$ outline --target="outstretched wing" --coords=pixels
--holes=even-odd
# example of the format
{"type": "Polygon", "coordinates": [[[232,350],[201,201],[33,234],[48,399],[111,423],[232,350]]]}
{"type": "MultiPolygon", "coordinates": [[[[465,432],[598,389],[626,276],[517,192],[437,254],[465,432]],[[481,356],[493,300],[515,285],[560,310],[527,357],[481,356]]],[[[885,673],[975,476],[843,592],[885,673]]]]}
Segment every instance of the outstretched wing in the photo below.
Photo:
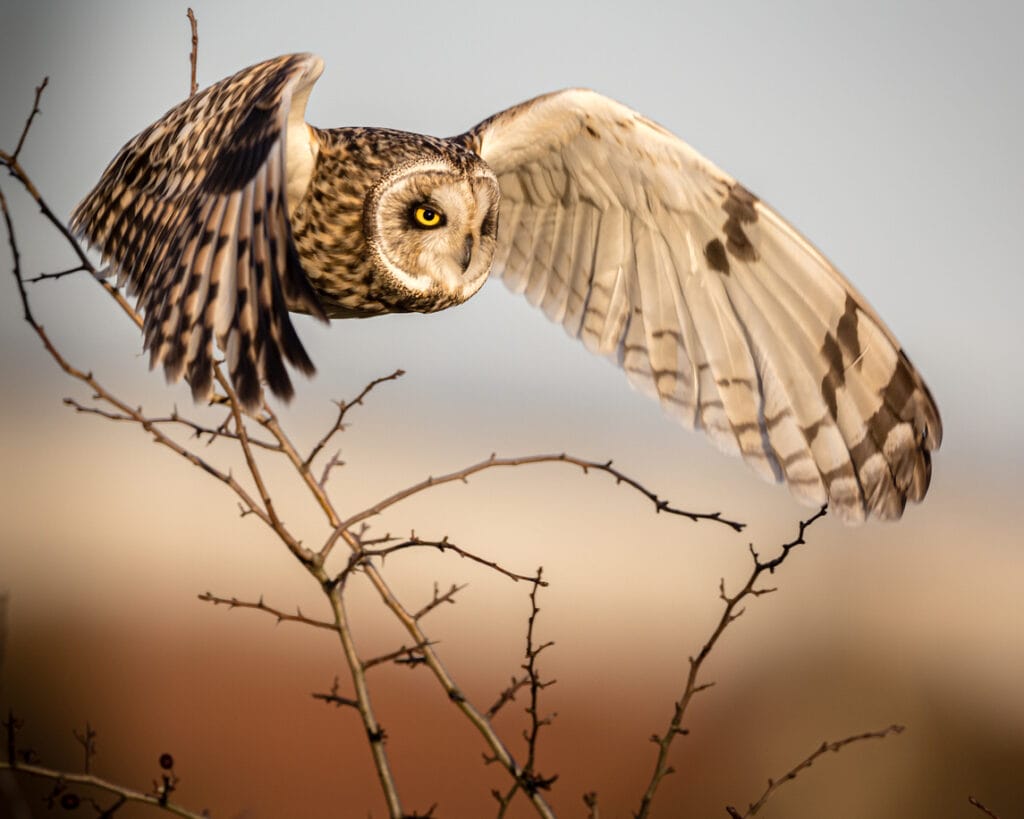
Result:
{"type": "Polygon", "coordinates": [[[283,359],[307,373],[315,371],[289,319],[288,308],[326,318],[299,262],[289,228],[288,189],[304,171],[308,179],[316,149],[303,118],[308,93],[324,67],[316,55],[300,54],[280,57],[245,69],[187,99],[125,145],[72,216],[72,230],[100,250],[145,313],[144,341],[152,366],[162,363],[170,382],[186,375],[196,398],[208,397],[212,384],[212,342],[225,351],[232,381],[242,402],[251,408],[259,401],[263,379],[274,393],[287,399],[294,392],[283,359]]]}
{"type": "Polygon", "coordinates": [[[774,211],[671,133],[615,101],[586,90],[569,90],[543,96],[498,114],[459,138],[477,152],[498,174],[502,196],[495,269],[513,291],[520,292],[594,352],[616,359],[634,385],[652,394],[688,428],[703,428],[723,451],[742,455],[766,480],[785,480],[799,499],[809,504],[826,503],[846,521],[900,517],[907,499],[922,500],[930,480],[930,452],[941,444],[941,418],[923,381],[880,318],[833,266],[774,211]]]}

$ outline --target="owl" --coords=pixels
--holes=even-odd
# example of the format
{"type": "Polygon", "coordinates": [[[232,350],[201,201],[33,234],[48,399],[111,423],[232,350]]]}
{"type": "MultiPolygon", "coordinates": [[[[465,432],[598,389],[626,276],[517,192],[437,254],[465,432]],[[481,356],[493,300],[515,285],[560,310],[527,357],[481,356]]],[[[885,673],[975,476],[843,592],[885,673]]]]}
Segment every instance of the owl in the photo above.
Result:
{"type": "Polygon", "coordinates": [[[703,429],[721,450],[741,456],[765,479],[785,482],[800,501],[829,508],[847,522],[900,518],[907,501],[924,498],[942,431],[938,410],[922,378],[878,315],[820,252],[761,200],[670,132],[623,105],[590,90],[572,89],[546,94],[500,112],[456,137],[440,138],[376,128],[317,129],[304,122],[307,99],[324,66],[316,55],[296,53],[254,65],[191,96],[125,145],[72,216],[72,231],[99,250],[144,313],[144,346],[171,382],[186,377],[197,400],[210,395],[215,346],[223,352],[234,389],[247,409],[259,405],[264,384],[281,399],[294,394],[286,363],[308,375],[315,371],[288,315],[293,311],[324,319],[442,310],[470,299],[493,271],[593,352],[616,361],[633,385],[648,393],[686,427],[703,429]]]}

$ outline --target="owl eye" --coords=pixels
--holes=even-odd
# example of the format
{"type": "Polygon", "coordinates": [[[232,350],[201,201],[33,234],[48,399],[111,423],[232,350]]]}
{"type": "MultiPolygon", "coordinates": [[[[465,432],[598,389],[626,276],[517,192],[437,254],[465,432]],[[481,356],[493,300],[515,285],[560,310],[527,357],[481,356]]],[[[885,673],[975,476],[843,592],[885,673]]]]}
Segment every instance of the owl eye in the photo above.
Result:
{"type": "Polygon", "coordinates": [[[412,219],[414,226],[422,228],[430,229],[439,227],[445,224],[445,217],[441,212],[427,205],[420,204],[414,206],[412,210],[412,219]]]}

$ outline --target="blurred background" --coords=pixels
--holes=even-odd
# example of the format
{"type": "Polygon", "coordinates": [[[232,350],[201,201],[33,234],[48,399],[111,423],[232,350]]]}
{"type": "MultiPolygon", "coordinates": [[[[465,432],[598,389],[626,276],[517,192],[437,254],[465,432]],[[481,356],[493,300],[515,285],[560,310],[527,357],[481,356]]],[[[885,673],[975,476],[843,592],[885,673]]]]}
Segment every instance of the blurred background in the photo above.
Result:
{"type": "MultiPolygon", "coordinates": [[[[945,437],[928,499],[897,524],[848,528],[826,518],[770,581],[779,591],[752,601],[705,666],[713,687],[695,698],[654,815],[724,817],[727,803],[743,807],[823,741],[901,723],[907,732],[828,755],[775,795],[762,815],[773,817],[979,817],[971,793],[1004,818],[1024,815],[1024,618],[1019,510],[1024,430],[1021,414],[1021,231],[1022,13],[1018,4],[608,3],[294,3],[198,3],[201,86],[277,53],[317,51],[328,65],[309,102],[308,119],[319,126],[374,125],[451,135],[518,101],[568,85],[589,86],[625,102],[680,135],[778,209],[839,265],[884,317],[927,379],[944,415],[945,437]]],[[[625,816],[636,808],[655,761],[649,735],[664,732],[693,655],[720,616],[719,578],[734,591],[749,575],[748,542],[771,554],[810,512],[671,420],[496,280],[465,306],[440,314],[297,326],[319,370],[282,418],[306,447],[334,420],[333,399],[353,398],[368,380],[402,367],[409,372],[352,413],[331,485],[339,508],[352,512],[413,481],[499,455],[566,451],[615,464],[676,505],[748,521],[744,533],[654,514],[646,500],[606,478],[552,465],[494,472],[420,496],[374,522],[373,531],[444,536],[524,574],[545,566],[537,636],[556,643],[542,655],[543,711],[558,713],[540,741],[539,771],[559,775],[550,799],[562,816],[585,816],[582,793],[598,791],[602,816],[625,816]]],[[[22,320],[5,245],[0,280],[0,594],[5,595],[0,704],[26,720],[21,738],[53,766],[78,770],[82,755],[70,732],[88,722],[99,731],[96,773],[146,791],[165,751],[175,755],[179,802],[217,817],[385,816],[358,716],[311,699],[346,671],[332,635],[197,601],[204,590],[328,617],[316,585],[253,517],[239,519],[233,496],[134,428],[72,413],[60,399],[90,395],[59,372],[22,320]]],[[[42,76],[51,80],[21,160],[55,211],[66,217],[123,143],[187,94],[189,34],[183,3],[11,3],[0,31],[0,147],[12,150],[42,76]]],[[[483,747],[423,669],[375,669],[370,681],[406,809],[448,817],[492,815],[501,772],[480,763],[483,747]]],[[[411,609],[430,599],[434,582],[469,586],[424,624],[467,696],[486,709],[521,664],[530,589],[451,555],[406,554],[388,560],[384,573],[411,609]]],[[[187,390],[147,371],[139,334],[95,284],[82,274],[31,288],[38,318],[71,361],[152,414],[192,406],[187,390]]],[[[4,178],[27,274],[61,270],[75,261],[13,179],[4,178]]],[[[364,581],[354,581],[349,598],[356,639],[365,657],[397,648],[403,639],[364,581]]],[[[270,475],[287,522],[314,544],[324,534],[316,511],[281,472],[270,475]]],[[[522,755],[523,696],[496,719],[514,753],[522,755]]],[[[38,787],[21,784],[32,813],[43,813],[38,787]]],[[[229,448],[199,446],[217,463],[233,464],[229,448]]]]}

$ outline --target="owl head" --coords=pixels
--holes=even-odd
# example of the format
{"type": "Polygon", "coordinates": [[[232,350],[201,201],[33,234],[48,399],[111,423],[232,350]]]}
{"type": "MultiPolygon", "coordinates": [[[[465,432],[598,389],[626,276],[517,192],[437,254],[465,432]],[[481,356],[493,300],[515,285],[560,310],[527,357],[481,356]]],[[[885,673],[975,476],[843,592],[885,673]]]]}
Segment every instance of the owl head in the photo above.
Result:
{"type": "Polygon", "coordinates": [[[444,156],[434,155],[402,163],[384,174],[370,189],[364,204],[363,229],[377,275],[375,285],[396,306],[420,312],[431,312],[461,303],[478,291],[489,273],[496,246],[500,192],[496,176],[483,161],[459,162],[444,156]]]}

